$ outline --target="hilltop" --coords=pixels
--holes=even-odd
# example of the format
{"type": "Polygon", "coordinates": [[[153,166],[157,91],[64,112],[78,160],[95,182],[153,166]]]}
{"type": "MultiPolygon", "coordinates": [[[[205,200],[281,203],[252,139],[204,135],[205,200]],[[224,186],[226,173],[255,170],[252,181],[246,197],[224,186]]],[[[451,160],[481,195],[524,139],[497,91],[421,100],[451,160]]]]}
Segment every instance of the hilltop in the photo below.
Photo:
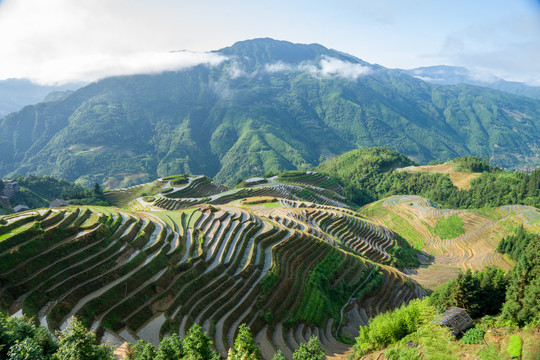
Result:
{"type": "Polygon", "coordinates": [[[108,78],[88,85],[55,100],[27,107],[0,120],[0,173],[6,176],[37,174],[53,175],[88,186],[98,183],[110,189],[127,186],[174,174],[188,173],[203,174],[231,186],[238,178],[270,172],[311,168],[330,158],[359,147],[384,146],[399,151],[420,163],[469,155],[488,157],[495,166],[510,167],[538,164],[540,100],[469,85],[446,86],[428,83],[399,71],[367,63],[355,57],[315,44],[306,45],[268,39],[253,39],[213,52],[223,60],[217,65],[199,65],[176,72],[108,78]]]}

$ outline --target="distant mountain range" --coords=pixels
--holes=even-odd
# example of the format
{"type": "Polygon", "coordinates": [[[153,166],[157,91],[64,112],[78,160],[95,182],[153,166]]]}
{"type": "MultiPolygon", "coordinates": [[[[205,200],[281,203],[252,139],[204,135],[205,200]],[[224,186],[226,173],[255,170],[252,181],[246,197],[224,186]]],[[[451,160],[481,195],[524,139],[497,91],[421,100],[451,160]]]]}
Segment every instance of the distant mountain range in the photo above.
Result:
{"type": "Polygon", "coordinates": [[[58,94],[74,90],[81,87],[84,84],[70,84],[53,86],[42,85],[36,84],[26,79],[9,79],[0,81],[0,118],[12,112],[20,111],[24,106],[50,100],[46,98],[50,93],[54,93],[58,94]]]}
{"type": "Polygon", "coordinates": [[[217,65],[200,65],[176,72],[108,78],[88,85],[56,100],[29,106],[0,120],[0,175],[48,174],[87,184],[98,182],[110,187],[122,186],[147,181],[159,176],[182,173],[205,174],[227,185],[251,174],[310,167],[338,154],[360,147],[385,146],[397,150],[421,163],[471,154],[490,158],[493,165],[508,167],[540,163],[540,100],[470,85],[440,85],[426,82],[401,71],[370,64],[350,55],[315,44],[305,45],[267,39],[256,39],[239,42],[230,47],[214,51],[224,59],[217,65]]]}
{"type": "Polygon", "coordinates": [[[446,85],[451,85],[466,84],[486,87],[518,95],[528,96],[536,99],[540,99],[540,86],[531,86],[524,83],[505,80],[488,73],[478,73],[463,67],[450,66],[440,65],[441,66],[422,67],[409,70],[401,70],[405,73],[431,83],[446,85]]]}

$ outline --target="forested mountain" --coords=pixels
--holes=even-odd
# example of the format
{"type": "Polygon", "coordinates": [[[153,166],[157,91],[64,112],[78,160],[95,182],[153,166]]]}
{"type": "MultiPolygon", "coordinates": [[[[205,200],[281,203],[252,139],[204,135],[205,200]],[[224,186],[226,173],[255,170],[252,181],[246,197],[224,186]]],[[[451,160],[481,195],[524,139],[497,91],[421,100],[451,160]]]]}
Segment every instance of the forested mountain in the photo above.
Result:
{"type": "Polygon", "coordinates": [[[540,101],[484,88],[466,85],[446,86],[431,84],[397,71],[369,64],[354,57],[316,44],[302,45],[268,39],[257,39],[237,43],[212,54],[224,60],[217,65],[201,65],[175,72],[108,78],[82,88],[60,100],[37,104],[5,117],[0,123],[0,175],[48,174],[89,185],[98,182],[110,188],[143,182],[159,176],[181,173],[204,174],[229,185],[239,178],[258,173],[312,167],[334,156],[359,147],[384,146],[397,150],[417,161],[443,160],[471,154],[490,158],[492,164],[507,167],[525,164],[538,164],[540,152],[540,101]]]}

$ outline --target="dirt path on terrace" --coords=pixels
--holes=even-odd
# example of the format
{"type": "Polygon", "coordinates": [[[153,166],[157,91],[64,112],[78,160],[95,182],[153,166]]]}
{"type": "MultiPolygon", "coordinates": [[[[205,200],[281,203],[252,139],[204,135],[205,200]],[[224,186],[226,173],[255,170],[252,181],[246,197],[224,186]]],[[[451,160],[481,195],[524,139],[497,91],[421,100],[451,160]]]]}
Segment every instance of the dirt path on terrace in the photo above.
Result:
{"type": "Polygon", "coordinates": [[[465,190],[470,189],[471,185],[470,184],[471,180],[482,175],[479,173],[468,173],[456,171],[454,165],[446,164],[440,164],[436,165],[429,165],[414,167],[409,167],[402,169],[402,171],[413,172],[422,172],[437,173],[448,174],[452,182],[457,188],[461,190],[465,190]]]}

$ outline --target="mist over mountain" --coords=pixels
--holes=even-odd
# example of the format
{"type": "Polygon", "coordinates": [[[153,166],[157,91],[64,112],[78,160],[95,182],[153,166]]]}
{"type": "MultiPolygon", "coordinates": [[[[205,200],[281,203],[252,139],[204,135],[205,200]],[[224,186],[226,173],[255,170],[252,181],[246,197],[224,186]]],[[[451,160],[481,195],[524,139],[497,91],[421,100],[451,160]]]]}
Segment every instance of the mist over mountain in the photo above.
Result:
{"type": "Polygon", "coordinates": [[[98,182],[110,187],[127,185],[177,173],[205,174],[229,185],[241,177],[273,171],[312,167],[334,156],[359,147],[384,146],[399,151],[417,161],[443,160],[470,154],[491,158],[492,164],[507,167],[528,164],[538,164],[540,152],[540,101],[495,90],[467,85],[448,86],[429,83],[399,71],[369,64],[353,56],[315,44],[306,45],[268,39],[256,39],[241,42],[214,52],[223,56],[223,61],[211,65],[203,64],[179,71],[150,75],[137,75],[108,78],[88,85],[64,97],[25,108],[0,120],[0,175],[48,174],[87,184],[98,182]]]}
{"type": "Polygon", "coordinates": [[[48,94],[52,92],[61,92],[69,90],[74,90],[82,86],[84,84],[49,85],[42,85],[36,84],[26,79],[9,79],[0,81],[0,118],[12,112],[20,111],[24,106],[38,103],[45,100],[48,94]]]}
{"type": "Polygon", "coordinates": [[[480,73],[472,71],[464,67],[438,65],[440,66],[423,67],[407,70],[401,70],[407,74],[416,77],[427,82],[445,85],[451,85],[466,84],[486,87],[518,95],[528,96],[536,99],[540,99],[540,86],[531,86],[521,82],[509,81],[500,78],[488,73],[480,73]]]}

